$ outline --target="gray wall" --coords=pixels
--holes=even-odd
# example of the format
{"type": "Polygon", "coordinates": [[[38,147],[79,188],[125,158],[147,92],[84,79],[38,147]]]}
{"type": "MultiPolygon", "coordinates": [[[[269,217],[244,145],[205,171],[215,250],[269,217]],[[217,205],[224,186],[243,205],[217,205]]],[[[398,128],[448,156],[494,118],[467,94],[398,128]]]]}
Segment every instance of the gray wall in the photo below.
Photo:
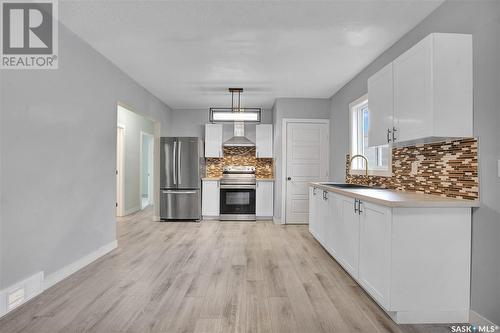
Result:
{"type": "Polygon", "coordinates": [[[149,119],[127,109],[120,107],[118,110],[118,116],[117,120],[118,124],[124,126],[124,202],[124,210],[125,214],[129,214],[141,209],[141,196],[142,192],[140,187],[141,177],[141,163],[142,157],[140,156],[141,150],[141,131],[154,135],[154,123],[149,119]]]}
{"type": "Polygon", "coordinates": [[[281,220],[282,181],[285,175],[282,175],[282,124],[284,118],[317,119],[329,119],[330,115],[330,101],[327,99],[301,98],[277,98],[272,110],[274,127],[274,145],[275,167],[275,179],[274,202],[274,217],[281,220]]]}
{"type": "MultiPolygon", "coordinates": [[[[171,126],[169,129],[169,135],[174,136],[192,136],[204,138],[204,125],[209,122],[209,113],[208,109],[174,109],[171,115],[171,126]]],[[[226,140],[233,136],[233,124],[223,124],[223,139],[226,140]]],[[[255,125],[247,124],[245,127],[245,136],[255,142],[255,125]]],[[[262,117],[262,123],[272,123],[272,114],[271,110],[263,110],[262,117]]]]}
{"type": "Polygon", "coordinates": [[[366,79],[431,32],[469,33],[473,35],[474,65],[474,135],[480,139],[480,183],[481,207],[473,212],[472,288],[471,295],[471,308],[481,315],[498,324],[500,319],[500,180],[497,176],[497,161],[500,157],[500,114],[498,110],[500,102],[500,1],[447,1],[395,44],[381,55],[331,98],[331,140],[332,144],[331,167],[333,180],[342,181],[345,177],[345,156],[348,150],[348,104],[367,92],[366,79]]]}
{"type": "Polygon", "coordinates": [[[42,270],[48,275],[115,240],[115,189],[117,102],[121,101],[135,110],[161,122],[163,134],[167,135],[166,129],[169,119],[169,108],[141,87],[88,45],[64,27],[59,27],[59,54],[60,64],[58,70],[10,70],[1,72],[3,98],[1,107],[2,121],[0,130],[2,167],[0,175],[3,181],[1,188],[1,218],[2,222],[1,257],[2,278],[0,289],[42,270]]]}

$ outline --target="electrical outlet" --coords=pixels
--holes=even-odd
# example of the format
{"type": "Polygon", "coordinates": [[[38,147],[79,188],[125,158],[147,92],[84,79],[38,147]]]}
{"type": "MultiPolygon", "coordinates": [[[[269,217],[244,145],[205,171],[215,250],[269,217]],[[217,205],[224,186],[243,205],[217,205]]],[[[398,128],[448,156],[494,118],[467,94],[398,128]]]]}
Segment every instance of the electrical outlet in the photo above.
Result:
{"type": "Polygon", "coordinates": [[[420,161],[413,161],[411,164],[411,170],[410,174],[414,176],[415,175],[418,173],[418,167],[420,163],[418,162],[420,161]]]}

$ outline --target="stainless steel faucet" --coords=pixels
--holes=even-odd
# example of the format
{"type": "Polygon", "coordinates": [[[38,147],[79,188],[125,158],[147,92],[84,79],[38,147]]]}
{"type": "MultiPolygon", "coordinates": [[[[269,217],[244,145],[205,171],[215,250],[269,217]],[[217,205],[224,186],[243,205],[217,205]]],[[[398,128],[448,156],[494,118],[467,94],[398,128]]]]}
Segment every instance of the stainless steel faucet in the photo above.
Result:
{"type": "Polygon", "coordinates": [[[352,163],[354,159],[359,157],[364,159],[365,161],[365,175],[368,176],[368,161],[366,157],[362,155],[358,154],[353,156],[352,155],[350,162],[350,172],[352,169],[352,163]]]}

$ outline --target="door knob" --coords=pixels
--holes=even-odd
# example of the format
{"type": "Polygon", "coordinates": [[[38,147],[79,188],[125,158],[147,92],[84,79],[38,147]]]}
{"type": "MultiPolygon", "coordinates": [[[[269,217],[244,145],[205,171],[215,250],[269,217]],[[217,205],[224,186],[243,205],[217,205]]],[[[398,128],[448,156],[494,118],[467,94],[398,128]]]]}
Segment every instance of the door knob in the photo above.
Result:
{"type": "Polygon", "coordinates": [[[287,177],[287,180],[290,181],[291,181],[292,178],[291,177],[287,177]]]}

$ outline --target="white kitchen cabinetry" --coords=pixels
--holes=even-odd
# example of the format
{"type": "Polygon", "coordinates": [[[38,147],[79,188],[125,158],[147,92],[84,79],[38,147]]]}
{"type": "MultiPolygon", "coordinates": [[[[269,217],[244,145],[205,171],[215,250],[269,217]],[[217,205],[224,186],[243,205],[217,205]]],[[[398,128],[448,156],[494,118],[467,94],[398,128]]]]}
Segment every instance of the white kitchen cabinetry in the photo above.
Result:
{"type": "Polygon", "coordinates": [[[311,233],[321,244],[397,323],[434,323],[467,322],[469,309],[470,276],[471,222],[471,209],[460,207],[437,208],[429,207],[387,207],[310,186],[310,217],[309,226],[311,233]]]}
{"type": "Polygon", "coordinates": [[[359,215],[356,207],[355,211],[355,200],[351,198],[341,196],[340,199],[341,202],[340,207],[341,210],[339,214],[338,232],[340,237],[340,242],[338,250],[338,258],[341,264],[348,272],[352,276],[358,278],[359,243],[359,215]]]}
{"type": "Polygon", "coordinates": [[[453,138],[473,137],[473,115],[472,36],[464,34],[434,33],[426,37],[373,76],[368,79],[368,88],[370,116],[369,145],[376,146],[393,142],[397,145],[406,145],[436,141],[453,138]],[[392,125],[389,120],[390,116],[392,107],[392,125]],[[392,67],[392,84],[390,73],[392,67]]]}
{"type": "Polygon", "coordinates": [[[393,129],[394,107],[393,66],[392,62],[374,75],[368,79],[368,94],[369,122],[368,141],[370,146],[379,146],[386,145],[391,139],[391,133],[393,129]]]}
{"type": "Polygon", "coordinates": [[[309,230],[312,235],[318,240],[318,229],[319,213],[320,215],[319,208],[319,204],[318,206],[320,194],[322,191],[315,187],[310,186],[309,191],[309,230]]]}
{"type": "Polygon", "coordinates": [[[379,304],[386,308],[390,305],[389,301],[390,285],[391,278],[390,274],[391,242],[391,209],[370,203],[362,202],[359,205],[360,212],[359,237],[359,282],[379,304]]]}
{"type": "Polygon", "coordinates": [[[223,145],[223,128],[222,124],[205,124],[205,157],[213,157],[218,158],[223,156],[222,143],[223,145]]]}
{"type": "Polygon", "coordinates": [[[272,181],[263,181],[257,180],[256,195],[256,216],[259,218],[271,218],[273,215],[273,185],[274,185],[272,181]]]}
{"type": "Polygon", "coordinates": [[[256,126],[256,158],[273,158],[273,128],[272,124],[260,124],[256,126]]]}
{"type": "Polygon", "coordinates": [[[220,203],[220,189],[218,180],[203,180],[202,185],[202,213],[203,217],[219,217],[220,203]]]}

